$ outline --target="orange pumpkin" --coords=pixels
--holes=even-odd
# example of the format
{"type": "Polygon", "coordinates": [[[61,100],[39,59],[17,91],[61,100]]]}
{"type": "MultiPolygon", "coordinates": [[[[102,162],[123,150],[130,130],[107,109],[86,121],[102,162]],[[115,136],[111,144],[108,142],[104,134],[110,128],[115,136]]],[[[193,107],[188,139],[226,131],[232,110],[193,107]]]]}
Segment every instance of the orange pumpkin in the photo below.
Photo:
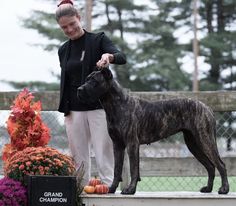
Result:
{"type": "Polygon", "coordinates": [[[102,184],[100,179],[99,179],[95,177],[96,178],[92,178],[89,182],[89,186],[94,186],[95,187],[97,185],[102,184]]]}
{"type": "Polygon", "coordinates": [[[98,184],[100,185],[96,185],[95,188],[95,193],[100,194],[107,194],[109,190],[109,189],[108,185],[104,184],[98,184]]]}
{"type": "Polygon", "coordinates": [[[87,185],[84,187],[84,191],[88,194],[93,194],[95,192],[95,188],[96,187],[87,185]]]}

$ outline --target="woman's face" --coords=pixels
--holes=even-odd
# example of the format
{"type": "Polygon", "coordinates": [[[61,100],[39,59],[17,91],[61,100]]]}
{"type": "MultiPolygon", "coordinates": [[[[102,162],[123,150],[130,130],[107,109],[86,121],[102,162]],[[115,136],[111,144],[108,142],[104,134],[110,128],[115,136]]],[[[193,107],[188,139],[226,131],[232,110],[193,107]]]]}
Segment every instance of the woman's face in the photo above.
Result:
{"type": "Polygon", "coordinates": [[[84,32],[81,25],[80,20],[80,16],[62,16],[58,21],[58,23],[61,28],[66,36],[72,40],[78,39],[78,38],[82,36],[84,32]]]}

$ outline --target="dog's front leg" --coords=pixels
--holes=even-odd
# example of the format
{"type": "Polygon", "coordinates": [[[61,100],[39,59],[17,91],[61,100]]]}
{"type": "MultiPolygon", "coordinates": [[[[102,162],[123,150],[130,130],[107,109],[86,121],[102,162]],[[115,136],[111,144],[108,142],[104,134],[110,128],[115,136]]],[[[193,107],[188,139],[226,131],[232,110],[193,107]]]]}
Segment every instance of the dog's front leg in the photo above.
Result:
{"type": "Polygon", "coordinates": [[[124,158],[124,153],[125,147],[123,145],[117,144],[113,144],[114,150],[114,164],[115,162],[114,171],[114,178],[111,187],[109,189],[109,193],[115,193],[116,190],[118,186],[120,181],[122,181],[122,173],[124,158]]]}
{"type": "Polygon", "coordinates": [[[139,167],[139,143],[137,142],[132,142],[131,144],[130,142],[128,146],[127,144],[127,149],[129,158],[130,168],[131,181],[130,183],[127,187],[122,190],[122,194],[134,194],[136,191],[137,182],[141,180],[140,178],[139,167]]]}

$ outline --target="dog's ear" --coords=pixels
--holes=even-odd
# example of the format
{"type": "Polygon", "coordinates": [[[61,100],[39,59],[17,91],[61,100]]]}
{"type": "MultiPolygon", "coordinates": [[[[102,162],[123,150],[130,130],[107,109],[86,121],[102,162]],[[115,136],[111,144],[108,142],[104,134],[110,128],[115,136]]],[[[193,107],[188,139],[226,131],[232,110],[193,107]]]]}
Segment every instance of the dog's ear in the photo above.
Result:
{"type": "Polygon", "coordinates": [[[102,71],[101,72],[106,80],[111,80],[113,77],[112,73],[109,68],[104,68],[100,70],[102,71]]]}

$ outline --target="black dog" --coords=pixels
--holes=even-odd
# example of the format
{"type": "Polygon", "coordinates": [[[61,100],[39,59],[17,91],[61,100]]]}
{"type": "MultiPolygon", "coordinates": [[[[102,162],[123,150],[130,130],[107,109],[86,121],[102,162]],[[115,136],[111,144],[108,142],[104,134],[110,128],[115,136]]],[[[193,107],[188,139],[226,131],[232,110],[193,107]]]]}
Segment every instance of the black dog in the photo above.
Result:
{"type": "Polygon", "coordinates": [[[122,179],[122,172],[124,157],[124,151],[126,147],[129,156],[130,166],[131,181],[127,188],[123,189],[122,194],[134,194],[136,191],[137,182],[140,181],[139,164],[139,144],[148,144],[170,136],[179,132],[183,132],[185,142],[190,151],[196,158],[206,169],[208,173],[208,181],[207,186],[203,187],[200,191],[206,193],[211,192],[213,187],[213,183],[215,176],[215,168],[217,168],[220,174],[222,180],[222,184],[218,192],[220,194],[227,194],[229,191],[229,187],[225,165],[219,155],[216,142],[216,122],[214,118],[212,110],[201,102],[188,99],[179,99],[151,102],[128,95],[113,79],[112,73],[108,68],[103,70],[94,72],[89,75],[84,85],[78,88],[78,97],[81,101],[92,102],[99,99],[106,113],[109,134],[113,142],[115,163],[113,183],[109,189],[109,193],[114,193],[119,184],[122,179]]]}

